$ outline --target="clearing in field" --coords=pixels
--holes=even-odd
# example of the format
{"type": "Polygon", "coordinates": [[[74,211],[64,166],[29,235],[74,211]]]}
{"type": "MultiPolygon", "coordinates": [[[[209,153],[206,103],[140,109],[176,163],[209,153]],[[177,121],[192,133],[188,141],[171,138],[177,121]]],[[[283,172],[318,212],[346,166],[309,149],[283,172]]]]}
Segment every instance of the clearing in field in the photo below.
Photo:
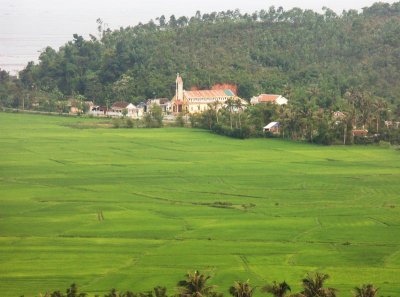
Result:
{"type": "Polygon", "coordinates": [[[150,291],[156,285],[166,285],[170,292],[187,271],[197,269],[213,276],[212,283],[225,293],[234,280],[250,280],[253,286],[261,286],[273,280],[287,281],[295,292],[300,289],[300,281],[307,271],[322,271],[332,276],[327,285],[338,288],[341,296],[350,296],[353,286],[371,282],[378,286],[382,295],[389,296],[400,292],[400,152],[389,148],[369,147],[326,147],[265,139],[241,140],[231,139],[192,129],[91,129],[94,119],[77,119],[0,113],[0,291],[2,296],[32,296],[42,292],[65,288],[76,281],[85,292],[102,294],[112,288],[150,291]],[[84,122],[87,129],[75,129],[77,122],[84,122]]]}

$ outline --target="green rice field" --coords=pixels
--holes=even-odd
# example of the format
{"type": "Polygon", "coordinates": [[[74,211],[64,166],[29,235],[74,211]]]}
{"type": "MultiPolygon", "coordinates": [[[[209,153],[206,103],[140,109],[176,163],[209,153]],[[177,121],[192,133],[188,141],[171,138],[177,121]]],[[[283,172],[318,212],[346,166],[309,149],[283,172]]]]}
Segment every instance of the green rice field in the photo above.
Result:
{"type": "MultiPolygon", "coordinates": [[[[115,129],[103,127],[100,120],[36,115],[0,113],[0,297],[36,296],[47,291],[65,290],[73,281],[90,296],[101,295],[113,288],[136,291],[149,290],[158,285],[166,286],[170,294],[174,293],[177,282],[189,271],[199,270],[212,276],[210,283],[218,285],[218,290],[228,295],[227,289],[236,280],[249,280],[252,285],[259,287],[273,281],[288,281],[294,293],[301,289],[301,280],[308,272],[321,271],[331,275],[327,285],[340,289],[338,296],[352,296],[351,289],[364,283],[371,283],[380,288],[379,296],[400,296],[400,151],[393,148],[373,146],[319,146],[272,139],[237,140],[215,135],[203,130],[180,128],[148,129],[115,129]]],[[[256,296],[267,296],[257,290],[256,296]]]]}

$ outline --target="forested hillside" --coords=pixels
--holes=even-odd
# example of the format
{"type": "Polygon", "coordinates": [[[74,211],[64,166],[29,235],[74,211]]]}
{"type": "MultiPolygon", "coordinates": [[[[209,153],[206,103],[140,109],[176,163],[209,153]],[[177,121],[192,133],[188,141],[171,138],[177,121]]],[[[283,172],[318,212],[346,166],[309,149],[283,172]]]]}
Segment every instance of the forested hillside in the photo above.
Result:
{"type": "Polygon", "coordinates": [[[400,101],[400,2],[392,4],[378,3],[359,12],[354,10],[346,11],[339,15],[327,8],[320,14],[309,10],[293,9],[287,11],[272,7],[251,14],[242,14],[237,10],[206,14],[197,13],[192,17],[161,16],[154,21],[114,31],[104,28],[102,21],[98,19],[99,33],[87,40],[75,33],[73,39],[58,50],[48,47],[41,54],[38,66],[30,62],[20,74],[20,81],[15,82],[3,72],[1,81],[0,96],[3,105],[15,107],[21,105],[21,97],[24,92],[45,92],[58,100],[70,95],[80,95],[99,104],[121,100],[135,102],[154,97],[172,97],[175,89],[175,78],[177,71],[183,75],[186,90],[192,87],[207,88],[216,83],[237,84],[239,96],[247,99],[259,93],[280,93],[293,100],[313,94],[318,98],[318,106],[326,108],[336,106],[349,90],[358,89],[385,100],[396,109],[400,101]]]}

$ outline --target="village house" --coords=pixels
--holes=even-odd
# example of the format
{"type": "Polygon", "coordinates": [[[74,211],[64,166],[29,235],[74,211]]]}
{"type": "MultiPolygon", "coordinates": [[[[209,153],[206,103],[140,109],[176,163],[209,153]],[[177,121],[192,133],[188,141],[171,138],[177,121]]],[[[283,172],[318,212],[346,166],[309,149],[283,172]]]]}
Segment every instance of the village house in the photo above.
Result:
{"type": "Polygon", "coordinates": [[[356,137],[366,137],[368,134],[368,130],[364,129],[353,129],[352,131],[352,135],[356,137]]]}
{"type": "Polygon", "coordinates": [[[69,99],[66,104],[66,106],[69,110],[69,113],[72,114],[79,114],[89,110],[89,112],[94,105],[95,104],[91,101],[84,101],[77,99],[69,99]]]}
{"type": "Polygon", "coordinates": [[[183,89],[183,82],[182,78],[178,73],[176,81],[176,93],[174,97],[171,102],[171,112],[176,113],[185,112],[190,114],[202,112],[208,109],[210,105],[214,105],[218,109],[226,105],[226,101],[230,99],[233,100],[241,100],[242,105],[244,106],[248,104],[248,102],[238,97],[233,91],[229,89],[213,90],[197,90],[187,91],[183,89]]]}
{"type": "Polygon", "coordinates": [[[146,112],[150,111],[151,110],[151,106],[155,104],[161,107],[163,114],[167,114],[171,113],[172,109],[172,104],[170,100],[166,98],[158,98],[154,99],[148,99],[146,102],[146,112]]]}
{"type": "Polygon", "coordinates": [[[281,95],[269,94],[259,94],[261,95],[252,97],[250,101],[251,105],[254,105],[264,103],[272,103],[280,105],[285,105],[288,103],[288,99],[287,99],[281,95]]]}
{"type": "Polygon", "coordinates": [[[90,115],[102,117],[100,116],[106,116],[108,111],[107,107],[105,106],[93,105],[88,112],[90,115]]]}
{"type": "Polygon", "coordinates": [[[134,105],[132,103],[124,102],[115,102],[111,107],[111,109],[106,112],[107,117],[108,116],[115,117],[121,117],[125,115],[126,116],[132,118],[140,118],[142,117],[144,112],[143,109],[138,108],[134,105]]]}
{"type": "Polygon", "coordinates": [[[266,132],[270,132],[274,134],[279,134],[280,130],[280,123],[278,122],[272,122],[270,123],[264,127],[263,126],[263,131],[266,132]]]}

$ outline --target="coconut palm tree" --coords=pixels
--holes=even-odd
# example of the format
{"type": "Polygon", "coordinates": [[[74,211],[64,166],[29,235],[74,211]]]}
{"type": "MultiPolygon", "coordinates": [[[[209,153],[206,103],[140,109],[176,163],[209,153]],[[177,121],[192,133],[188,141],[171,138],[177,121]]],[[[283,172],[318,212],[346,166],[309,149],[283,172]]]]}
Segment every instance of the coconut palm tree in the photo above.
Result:
{"type": "Polygon", "coordinates": [[[219,111],[219,106],[222,104],[218,101],[213,101],[215,102],[211,103],[211,106],[215,113],[217,125],[219,123],[219,119],[218,115],[219,111]]]}
{"type": "Polygon", "coordinates": [[[241,99],[237,99],[235,102],[235,104],[237,109],[239,121],[239,128],[241,131],[242,126],[241,121],[241,113],[243,109],[243,105],[241,99]]]}
{"type": "Polygon", "coordinates": [[[292,290],[291,289],[290,287],[285,281],[281,283],[278,283],[274,281],[272,284],[264,286],[262,289],[262,292],[269,293],[273,295],[275,297],[285,297],[287,292],[292,290]]]}
{"type": "Polygon", "coordinates": [[[210,277],[211,276],[206,276],[202,274],[196,270],[193,274],[189,272],[186,276],[187,279],[178,282],[178,286],[179,296],[184,297],[204,297],[209,296],[212,294],[215,287],[213,286],[209,286],[206,284],[210,277]]]}
{"type": "Polygon", "coordinates": [[[378,98],[373,104],[373,109],[375,117],[376,123],[376,132],[379,133],[379,125],[382,118],[382,114],[387,111],[387,104],[382,98],[378,98]]]}
{"type": "Polygon", "coordinates": [[[252,297],[253,294],[255,290],[255,288],[252,288],[249,283],[249,280],[245,282],[240,282],[236,281],[233,286],[232,285],[229,289],[229,293],[234,297],[252,297]]]}
{"type": "Polygon", "coordinates": [[[379,289],[374,287],[372,284],[369,284],[365,285],[365,284],[361,287],[355,287],[353,293],[355,297],[374,297],[376,296],[379,289]]]}
{"type": "Polygon", "coordinates": [[[329,275],[317,272],[313,275],[308,274],[307,277],[302,280],[304,289],[301,293],[303,296],[308,297],[336,297],[336,294],[337,290],[333,288],[324,288],[324,283],[328,278],[329,280],[329,275]]]}
{"type": "Polygon", "coordinates": [[[158,286],[153,289],[154,291],[155,297],[167,297],[167,291],[166,287],[165,287],[158,286]]]}
{"type": "Polygon", "coordinates": [[[231,99],[228,99],[225,104],[226,104],[226,106],[229,112],[230,123],[231,131],[233,128],[232,117],[233,109],[235,105],[235,100],[231,99]]]}
{"type": "Polygon", "coordinates": [[[109,293],[105,294],[104,297],[120,297],[120,295],[116,289],[114,288],[112,289],[111,289],[109,293]]]}
{"type": "Polygon", "coordinates": [[[74,283],[72,284],[71,284],[70,288],[67,289],[67,293],[66,297],[84,297],[88,294],[84,293],[78,293],[78,288],[76,284],[74,283]]]}

